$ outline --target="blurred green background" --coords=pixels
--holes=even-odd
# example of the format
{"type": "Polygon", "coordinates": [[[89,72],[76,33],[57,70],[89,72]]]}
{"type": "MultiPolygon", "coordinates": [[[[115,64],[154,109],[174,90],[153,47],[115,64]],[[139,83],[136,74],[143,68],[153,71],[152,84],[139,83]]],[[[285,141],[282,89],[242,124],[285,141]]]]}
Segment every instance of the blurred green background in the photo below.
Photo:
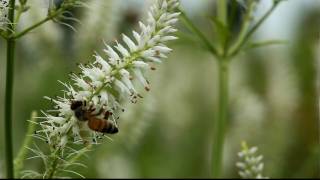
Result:
{"type": "MultiPolygon", "coordinates": [[[[320,0],[289,0],[282,3],[255,35],[254,40],[278,39],[287,40],[288,44],[252,50],[241,54],[232,62],[230,89],[229,113],[224,158],[224,177],[238,178],[236,163],[241,141],[245,140],[250,145],[259,146],[259,153],[264,155],[265,170],[263,175],[274,178],[320,177],[319,115],[317,81],[317,66],[320,60],[319,36],[320,24],[320,0]]],[[[195,44],[182,39],[169,45],[175,50],[155,71],[148,74],[151,85],[151,92],[143,93],[144,97],[139,103],[126,105],[127,109],[120,119],[120,133],[114,136],[112,141],[107,140],[101,145],[97,146],[81,160],[89,167],[76,169],[87,177],[112,178],[144,178],[151,177],[202,178],[209,177],[211,169],[210,165],[213,122],[217,108],[217,64],[212,56],[195,44]]],[[[14,149],[16,154],[25,136],[28,119],[32,110],[47,110],[52,105],[42,97],[60,95],[63,88],[56,80],[68,81],[68,72],[77,71],[76,63],[90,61],[95,50],[102,55],[103,41],[110,42],[118,38],[121,33],[129,33],[133,29],[138,29],[137,22],[145,17],[145,13],[151,1],[135,0],[86,0],[90,8],[77,9],[72,13],[80,20],[81,24],[69,22],[75,27],[77,33],[64,26],[50,22],[29,34],[18,41],[15,68],[14,101],[14,149]]],[[[215,0],[182,0],[182,6],[202,31],[211,36],[211,31],[207,16],[215,14],[215,0]]],[[[3,122],[5,65],[5,42],[0,39],[0,125],[0,178],[4,176],[3,122]]],[[[33,7],[22,18],[22,26],[26,26],[44,17],[47,11],[46,4],[37,0],[29,0],[33,7]]],[[[25,168],[39,170],[43,167],[40,160],[28,160],[25,168]]],[[[262,0],[256,13],[257,17],[267,10],[272,0],[262,0]]],[[[181,22],[178,29],[187,32],[181,22]]]]}

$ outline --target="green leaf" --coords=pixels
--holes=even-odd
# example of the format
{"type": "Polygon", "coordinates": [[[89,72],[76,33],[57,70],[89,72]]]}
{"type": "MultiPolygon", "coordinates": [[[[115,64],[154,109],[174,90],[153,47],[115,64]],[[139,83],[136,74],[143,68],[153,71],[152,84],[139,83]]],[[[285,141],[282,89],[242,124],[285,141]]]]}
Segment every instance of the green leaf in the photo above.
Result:
{"type": "Polygon", "coordinates": [[[274,45],[283,45],[288,44],[288,41],[284,40],[268,40],[264,41],[258,42],[249,43],[245,49],[243,50],[248,50],[262,47],[274,45]]]}
{"type": "MultiPolygon", "coordinates": [[[[183,44],[190,43],[201,43],[199,39],[195,37],[195,36],[188,33],[183,32],[179,31],[174,34],[179,38],[179,41],[175,42],[176,43],[183,44]]],[[[187,44],[189,45],[191,44],[187,44]]]]}

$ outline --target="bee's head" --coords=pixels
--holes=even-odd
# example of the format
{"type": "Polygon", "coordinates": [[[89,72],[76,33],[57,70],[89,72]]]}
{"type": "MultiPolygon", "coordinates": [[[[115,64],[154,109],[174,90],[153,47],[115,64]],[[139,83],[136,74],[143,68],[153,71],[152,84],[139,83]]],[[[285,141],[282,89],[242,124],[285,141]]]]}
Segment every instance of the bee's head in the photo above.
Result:
{"type": "Polygon", "coordinates": [[[81,101],[72,101],[71,106],[71,110],[75,110],[83,105],[83,102],[81,101]]]}

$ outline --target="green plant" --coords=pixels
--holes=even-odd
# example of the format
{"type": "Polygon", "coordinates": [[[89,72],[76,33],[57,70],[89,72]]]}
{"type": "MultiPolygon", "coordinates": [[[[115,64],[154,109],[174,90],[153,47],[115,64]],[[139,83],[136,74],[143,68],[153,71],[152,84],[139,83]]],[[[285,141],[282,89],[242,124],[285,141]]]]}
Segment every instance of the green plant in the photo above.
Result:
{"type": "MultiPolygon", "coordinates": [[[[273,0],[273,4],[265,14],[261,18],[256,21],[253,16],[256,6],[259,1],[255,0],[242,1],[246,9],[243,20],[241,22],[241,27],[239,32],[236,37],[233,37],[231,33],[233,24],[233,11],[227,8],[228,0],[217,0],[217,14],[215,17],[211,17],[210,20],[216,30],[215,39],[213,42],[189,19],[186,13],[181,10],[182,14],[181,16],[183,21],[186,26],[197,38],[195,41],[200,44],[216,58],[218,64],[217,66],[219,73],[219,78],[218,83],[219,89],[218,102],[219,106],[218,108],[217,117],[214,121],[213,132],[212,159],[212,177],[221,177],[222,169],[222,162],[224,141],[226,132],[226,128],[228,116],[229,79],[229,69],[231,61],[241,52],[247,51],[252,48],[275,44],[282,43],[282,41],[275,40],[255,43],[250,43],[250,39],[256,31],[278,6],[282,0],[273,0]]],[[[238,5],[238,1],[233,0],[229,2],[234,5],[238,5]]]]}

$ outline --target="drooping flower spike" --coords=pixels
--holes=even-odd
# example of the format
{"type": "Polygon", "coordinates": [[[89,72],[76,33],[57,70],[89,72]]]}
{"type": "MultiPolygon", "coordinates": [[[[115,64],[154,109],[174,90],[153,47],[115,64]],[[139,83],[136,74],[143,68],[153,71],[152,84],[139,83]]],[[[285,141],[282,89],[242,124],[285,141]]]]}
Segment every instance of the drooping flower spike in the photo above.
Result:
{"type": "Polygon", "coordinates": [[[179,4],[179,0],[158,0],[150,9],[146,23],[139,22],[140,32],[132,31],[133,40],[123,33],[122,38],[123,44],[117,41],[115,43],[116,45],[112,47],[106,44],[104,51],[105,55],[94,54],[94,62],[87,64],[79,64],[80,74],[71,73],[72,84],[61,82],[65,87],[64,96],[53,99],[54,98],[45,97],[55,104],[54,109],[43,113],[45,121],[39,123],[43,129],[36,132],[44,134],[47,142],[52,146],[64,147],[72,138],[75,143],[91,142],[96,143],[98,138],[105,135],[88,127],[88,122],[81,122],[70,105],[74,102],[83,102],[83,110],[78,113],[85,113],[89,110],[91,114],[96,114],[96,118],[103,119],[107,113],[109,119],[116,127],[121,112],[124,111],[123,103],[127,101],[132,103],[136,103],[138,99],[143,97],[139,93],[135,81],[139,82],[146,91],[150,90],[150,84],[143,73],[148,70],[155,70],[155,64],[161,63],[171,50],[164,43],[178,38],[171,34],[177,31],[174,27],[180,13],[176,11],[179,4]]]}

